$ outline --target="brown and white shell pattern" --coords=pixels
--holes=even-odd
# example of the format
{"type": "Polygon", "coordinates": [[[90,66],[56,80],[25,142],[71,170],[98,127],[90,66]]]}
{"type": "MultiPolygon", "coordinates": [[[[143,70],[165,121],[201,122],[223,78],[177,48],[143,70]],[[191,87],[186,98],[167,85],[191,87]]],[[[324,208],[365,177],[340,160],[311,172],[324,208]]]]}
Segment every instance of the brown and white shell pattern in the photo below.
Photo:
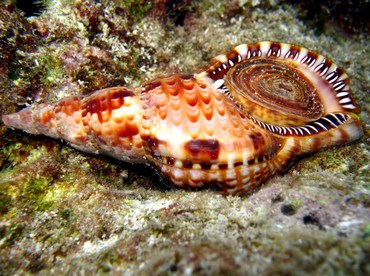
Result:
{"type": "Polygon", "coordinates": [[[285,43],[265,42],[239,45],[227,53],[216,57],[194,75],[171,75],[146,82],[139,87],[130,89],[119,87],[100,90],[86,97],[78,96],[65,98],[53,104],[36,104],[17,113],[2,116],[3,122],[11,128],[18,128],[34,134],[42,134],[56,138],[61,138],[82,151],[106,154],[128,162],[140,162],[149,164],[158,170],[175,185],[183,187],[218,187],[227,194],[245,194],[276,174],[290,166],[296,157],[323,148],[348,143],[359,139],[363,134],[357,108],[350,89],[348,75],[329,59],[302,47],[285,43]]]}

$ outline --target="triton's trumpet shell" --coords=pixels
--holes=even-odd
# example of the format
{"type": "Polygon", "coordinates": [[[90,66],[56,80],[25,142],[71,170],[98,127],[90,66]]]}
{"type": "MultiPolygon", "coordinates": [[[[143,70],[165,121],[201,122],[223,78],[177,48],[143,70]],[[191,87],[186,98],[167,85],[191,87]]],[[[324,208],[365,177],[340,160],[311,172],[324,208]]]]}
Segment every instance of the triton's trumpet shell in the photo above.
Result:
{"type": "Polygon", "coordinates": [[[229,52],[213,59],[194,75],[173,75],[152,80],[137,88],[129,89],[120,87],[104,89],[86,97],[68,97],[54,104],[35,105],[13,114],[3,116],[4,123],[10,127],[23,129],[29,133],[46,135],[56,138],[62,138],[78,149],[89,152],[108,154],[118,159],[130,162],[148,162],[176,185],[184,187],[198,187],[215,185],[229,194],[242,194],[251,190],[291,164],[296,156],[331,146],[347,143],[359,139],[362,135],[362,128],[346,74],[330,60],[299,46],[274,42],[261,42],[256,44],[240,45],[229,52]]]}

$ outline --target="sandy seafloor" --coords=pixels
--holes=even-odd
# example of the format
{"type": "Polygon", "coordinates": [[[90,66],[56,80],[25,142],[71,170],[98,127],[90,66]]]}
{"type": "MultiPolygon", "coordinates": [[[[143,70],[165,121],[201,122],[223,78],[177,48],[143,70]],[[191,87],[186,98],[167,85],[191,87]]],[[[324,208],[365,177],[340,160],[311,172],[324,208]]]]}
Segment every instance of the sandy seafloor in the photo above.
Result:
{"type": "Polygon", "coordinates": [[[97,274],[132,275],[370,275],[370,213],[369,140],[370,105],[369,86],[369,20],[360,12],[369,8],[367,1],[348,2],[330,6],[302,3],[294,5],[280,1],[100,1],[60,1],[46,1],[44,8],[22,14],[15,3],[0,4],[0,110],[2,114],[16,111],[34,102],[50,102],[69,95],[87,94],[97,89],[119,85],[131,87],[151,78],[176,72],[192,73],[213,57],[239,44],[267,40],[281,41],[303,45],[331,58],[346,70],[351,79],[351,87],[361,111],[365,136],[356,143],[319,152],[300,160],[286,174],[275,177],[250,195],[241,197],[223,196],[212,190],[186,191],[167,186],[149,167],[129,165],[106,157],[81,153],[56,140],[29,135],[21,131],[9,130],[0,124],[0,275],[93,275],[97,274]]]}

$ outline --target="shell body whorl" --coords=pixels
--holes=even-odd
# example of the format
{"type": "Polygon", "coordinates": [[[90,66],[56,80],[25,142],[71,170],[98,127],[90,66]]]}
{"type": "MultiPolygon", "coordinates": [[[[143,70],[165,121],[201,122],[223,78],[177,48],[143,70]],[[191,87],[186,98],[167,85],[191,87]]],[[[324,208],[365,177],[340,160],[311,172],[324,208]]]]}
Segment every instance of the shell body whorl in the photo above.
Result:
{"type": "Polygon", "coordinates": [[[330,60],[305,48],[291,44],[265,41],[254,44],[242,44],[225,54],[216,57],[194,75],[172,75],[149,81],[134,89],[119,87],[103,89],[85,97],[81,96],[68,97],[53,104],[34,105],[11,115],[2,115],[3,122],[10,127],[23,129],[31,134],[42,134],[55,138],[61,138],[82,151],[107,154],[124,161],[133,162],[148,162],[177,186],[188,187],[216,186],[228,194],[245,194],[291,164],[297,156],[327,147],[348,143],[360,138],[363,134],[357,108],[352,97],[348,78],[344,71],[330,60]]]}
{"type": "Polygon", "coordinates": [[[148,156],[172,182],[180,186],[200,187],[211,183],[215,184],[228,191],[246,189],[250,183],[256,184],[261,182],[279,169],[272,160],[278,151],[280,139],[272,136],[264,129],[257,125],[236,106],[231,99],[216,90],[211,83],[204,79],[196,79],[191,76],[184,76],[175,75],[157,80],[145,84],[142,96],[144,104],[142,137],[148,156]]]}

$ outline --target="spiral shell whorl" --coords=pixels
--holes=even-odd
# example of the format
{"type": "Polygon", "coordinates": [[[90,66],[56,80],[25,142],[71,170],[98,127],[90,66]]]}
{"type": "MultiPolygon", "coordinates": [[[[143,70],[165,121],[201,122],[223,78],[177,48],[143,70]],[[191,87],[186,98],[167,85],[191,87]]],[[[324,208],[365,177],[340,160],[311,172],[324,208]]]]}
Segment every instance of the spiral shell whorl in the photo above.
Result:
{"type": "Polygon", "coordinates": [[[241,63],[230,69],[225,80],[225,84],[234,98],[239,101],[246,111],[250,113],[256,118],[267,123],[283,126],[294,126],[318,119],[322,116],[324,111],[314,87],[299,71],[294,69],[290,65],[277,60],[261,58],[241,63]]]}
{"type": "Polygon", "coordinates": [[[283,139],[280,149],[274,160],[279,163],[292,158],[292,156],[316,151],[322,148],[350,142],[359,139],[363,134],[360,121],[357,115],[359,111],[352,97],[352,92],[349,86],[349,80],[343,69],[334,64],[331,60],[300,46],[283,43],[266,41],[253,44],[243,44],[236,47],[226,54],[218,56],[213,59],[197,73],[196,78],[204,78],[212,80],[215,88],[229,97],[246,112],[252,121],[276,137],[283,139]]]}
{"type": "Polygon", "coordinates": [[[335,65],[331,60],[300,46],[283,43],[265,41],[260,43],[240,45],[226,54],[216,57],[198,73],[197,77],[208,77],[217,82],[224,79],[224,87],[231,95],[243,105],[244,109],[257,119],[269,124],[280,126],[298,126],[316,120],[329,113],[344,112],[359,113],[351,94],[349,86],[349,80],[343,69],[335,65]]]}

